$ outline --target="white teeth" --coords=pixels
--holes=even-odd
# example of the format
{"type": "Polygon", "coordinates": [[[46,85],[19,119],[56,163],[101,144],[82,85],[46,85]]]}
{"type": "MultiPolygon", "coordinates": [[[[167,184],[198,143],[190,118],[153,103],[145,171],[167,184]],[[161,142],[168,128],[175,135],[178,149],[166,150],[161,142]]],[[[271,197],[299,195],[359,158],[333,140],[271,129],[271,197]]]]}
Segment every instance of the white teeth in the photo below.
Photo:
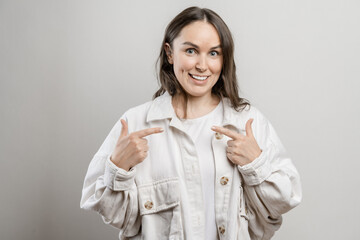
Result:
{"type": "Polygon", "coordinates": [[[202,81],[207,79],[207,76],[202,77],[193,75],[191,75],[194,79],[199,80],[201,80],[202,81]]]}

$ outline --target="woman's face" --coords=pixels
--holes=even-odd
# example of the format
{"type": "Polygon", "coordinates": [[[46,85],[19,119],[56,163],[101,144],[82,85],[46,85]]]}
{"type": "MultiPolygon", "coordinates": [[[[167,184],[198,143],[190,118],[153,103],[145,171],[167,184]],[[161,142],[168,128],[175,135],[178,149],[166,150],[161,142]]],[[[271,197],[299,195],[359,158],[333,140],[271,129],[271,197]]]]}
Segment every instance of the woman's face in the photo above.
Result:
{"type": "Polygon", "coordinates": [[[182,29],[179,35],[174,39],[172,49],[168,43],[165,47],[169,61],[173,66],[174,72],[177,79],[183,88],[190,96],[197,97],[211,97],[211,90],[218,80],[222,69],[223,59],[222,50],[220,46],[220,38],[214,26],[204,21],[195,21],[182,29]]]}

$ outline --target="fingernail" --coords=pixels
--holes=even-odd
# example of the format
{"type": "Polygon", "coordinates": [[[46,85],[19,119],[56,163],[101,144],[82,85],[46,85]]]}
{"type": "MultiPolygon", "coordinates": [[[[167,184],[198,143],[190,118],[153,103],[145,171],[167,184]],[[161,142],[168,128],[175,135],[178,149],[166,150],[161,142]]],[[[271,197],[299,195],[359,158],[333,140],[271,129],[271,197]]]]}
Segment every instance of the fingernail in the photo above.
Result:
{"type": "Polygon", "coordinates": [[[216,130],[216,127],[214,126],[211,127],[212,130],[216,130]]]}
{"type": "Polygon", "coordinates": [[[159,131],[162,132],[165,130],[162,128],[160,128],[159,131]]]}

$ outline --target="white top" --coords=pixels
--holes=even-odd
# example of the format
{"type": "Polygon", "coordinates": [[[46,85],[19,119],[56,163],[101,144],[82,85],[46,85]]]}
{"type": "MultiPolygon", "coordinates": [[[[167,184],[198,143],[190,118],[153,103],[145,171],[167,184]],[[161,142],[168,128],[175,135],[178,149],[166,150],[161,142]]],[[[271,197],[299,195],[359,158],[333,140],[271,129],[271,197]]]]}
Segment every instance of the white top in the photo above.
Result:
{"type": "Polygon", "coordinates": [[[211,129],[212,126],[221,124],[223,119],[222,118],[223,108],[220,102],[217,107],[209,113],[201,117],[193,119],[183,119],[182,122],[187,133],[193,141],[195,146],[198,158],[201,177],[205,214],[205,240],[217,240],[218,238],[215,216],[215,208],[214,201],[215,197],[214,193],[215,185],[215,173],[214,158],[211,141],[214,133],[211,129]]]}

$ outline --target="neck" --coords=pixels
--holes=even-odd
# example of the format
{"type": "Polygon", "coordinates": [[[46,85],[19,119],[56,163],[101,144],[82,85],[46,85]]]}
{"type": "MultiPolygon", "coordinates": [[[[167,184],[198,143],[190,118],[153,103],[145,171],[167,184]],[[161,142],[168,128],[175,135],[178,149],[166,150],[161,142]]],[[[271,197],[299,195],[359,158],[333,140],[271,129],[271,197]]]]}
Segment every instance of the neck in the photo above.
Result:
{"type": "Polygon", "coordinates": [[[183,94],[176,94],[172,99],[172,104],[176,113],[176,115],[180,118],[184,118],[188,119],[197,118],[205,115],[213,110],[218,104],[220,100],[218,96],[211,94],[207,96],[196,97],[196,96],[187,95],[187,101],[185,98],[183,94]]]}

